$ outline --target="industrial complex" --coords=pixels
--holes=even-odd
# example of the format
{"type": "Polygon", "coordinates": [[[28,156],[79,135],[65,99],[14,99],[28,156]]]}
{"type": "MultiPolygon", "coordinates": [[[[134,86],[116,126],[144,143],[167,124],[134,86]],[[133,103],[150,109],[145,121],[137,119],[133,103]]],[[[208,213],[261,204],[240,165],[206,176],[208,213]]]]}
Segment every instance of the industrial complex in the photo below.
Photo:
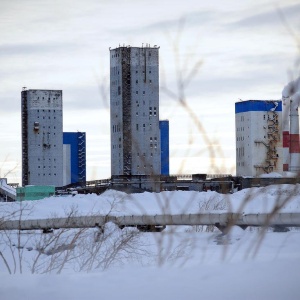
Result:
{"type": "Polygon", "coordinates": [[[43,197],[72,190],[78,192],[94,192],[99,193],[108,188],[118,189],[130,192],[173,190],[187,190],[204,191],[211,190],[226,193],[247,187],[266,185],[276,183],[299,183],[300,163],[299,121],[298,109],[300,98],[297,88],[300,80],[291,83],[284,88],[281,99],[275,100],[248,100],[235,103],[236,144],[236,176],[228,175],[201,174],[170,176],[169,153],[169,120],[159,120],[159,47],[147,45],[143,47],[120,46],[109,51],[110,59],[110,120],[111,142],[111,178],[102,180],[86,181],[86,132],[63,132],[63,94],[61,90],[38,90],[23,88],[21,96],[22,144],[22,187],[13,188],[2,178],[0,182],[0,199],[5,201],[14,200],[39,199],[43,197]]]}

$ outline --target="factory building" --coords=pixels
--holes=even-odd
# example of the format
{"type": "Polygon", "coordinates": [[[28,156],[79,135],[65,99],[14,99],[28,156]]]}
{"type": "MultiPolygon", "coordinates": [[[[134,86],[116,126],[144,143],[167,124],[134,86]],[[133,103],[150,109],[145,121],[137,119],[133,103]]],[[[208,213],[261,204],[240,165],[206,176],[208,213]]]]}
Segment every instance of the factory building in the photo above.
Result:
{"type": "Polygon", "coordinates": [[[266,101],[258,100],[250,100],[246,101],[235,103],[236,144],[236,176],[259,176],[263,174],[268,174],[274,172],[279,173],[283,173],[282,124],[282,101],[278,100],[275,101],[271,100],[266,101]]]}
{"type": "Polygon", "coordinates": [[[22,140],[22,185],[46,185],[63,186],[63,151],[62,108],[62,90],[27,90],[24,87],[21,96],[22,140]]]}
{"type": "Polygon", "coordinates": [[[63,170],[63,186],[76,183],[85,183],[86,179],[86,132],[63,132],[63,159],[64,163],[63,170]]]}
{"type": "Polygon", "coordinates": [[[120,47],[110,50],[110,84],[111,140],[111,176],[126,175],[159,175],[161,172],[161,154],[159,118],[159,48],[146,45],[146,47],[120,47]]]}
{"type": "Polygon", "coordinates": [[[167,120],[161,120],[160,122],[159,120],[160,132],[161,152],[161,175],[169,175],[169,121],[167,120]]]}

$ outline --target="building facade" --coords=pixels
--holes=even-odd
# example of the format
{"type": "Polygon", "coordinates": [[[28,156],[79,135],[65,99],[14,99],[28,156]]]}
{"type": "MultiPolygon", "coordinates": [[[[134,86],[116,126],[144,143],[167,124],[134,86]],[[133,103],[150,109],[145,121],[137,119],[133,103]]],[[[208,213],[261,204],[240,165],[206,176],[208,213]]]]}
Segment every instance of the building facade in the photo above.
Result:
{"type": "Polygon", "coordinates": [[[158,175],[161,171],[161,154],[159,120],[159,48],[155,47],[134,47],[126,46],[110,50],[110,84],[111,140],[111,175],[158,175]]]}
{"type": "Polygon", "coordinates": [[[44,185],[63,186],[63,141],[62,118],[62,90],[23,90],[21,93],[22,134],[22,185],[44,185]]]}
{"type": "Polygon", "coordinates": [[[63,177],[63,186],[70,184],[79,183],[84,183],[86,180],[86,132],[63,132],[63,159],[64,163],[63,170],[64,168],[63,177]]]}
{"type": "Polygon", "coordinates": [[[42,185],[44,186],[32,186],[18,187],[16,190],[16,201],[38,200],[53,196],[55,195],[55,188],[53,185],[49,186],[42,185]]]}
{"type": "Polygon", "coordinates": [[[167,120],[162,120],[160,121],[159,121],[161,142],[161,175],[169,175],[169,121],[167,120]]]}
{"type": "Polygon", "coordinates": [[[275,101],[250,100],[246,101],[235,103],[236,144],[236,176],[257,176],[274,172],[278,173],[282,173],[283,169],[282,129],[282,101],[277,100],[275,101]]]}

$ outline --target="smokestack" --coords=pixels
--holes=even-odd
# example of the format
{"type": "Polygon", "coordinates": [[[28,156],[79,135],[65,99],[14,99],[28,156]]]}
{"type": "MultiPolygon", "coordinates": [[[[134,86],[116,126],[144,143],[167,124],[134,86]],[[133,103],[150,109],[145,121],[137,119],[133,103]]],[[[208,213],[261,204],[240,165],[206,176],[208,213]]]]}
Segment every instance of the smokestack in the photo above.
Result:
{"type": "Polygon", "coordinates": [[[297,173],[300,173],[300,150],[299,129],[299,115],[298,110],[300,99],[300,92],[297,93],[290,97],[290,166],[289,171],[297,173]]]}
{"type": "Polygon", "coordinates": [[[283,161],[282,159],[283,165],[283,171],[289,171],[290,159],[290,126],[289,122],[290,108],[290,100],[283,97],[283,103],[282,110],[283,108],[282,125],[282,131],[283,151],[283,161]]]}
{"type": "Polygon", "coordinates": [[[299,174],[300,172],[300,151],[299,128],[299,116],[298,109],[300,102],[300,77],[294,81],[292,81],[286,86],[284,88],[282,92],[283,108],[283,126],[282,130],[283,138],[283,171],[288,171],[299,174]]]}

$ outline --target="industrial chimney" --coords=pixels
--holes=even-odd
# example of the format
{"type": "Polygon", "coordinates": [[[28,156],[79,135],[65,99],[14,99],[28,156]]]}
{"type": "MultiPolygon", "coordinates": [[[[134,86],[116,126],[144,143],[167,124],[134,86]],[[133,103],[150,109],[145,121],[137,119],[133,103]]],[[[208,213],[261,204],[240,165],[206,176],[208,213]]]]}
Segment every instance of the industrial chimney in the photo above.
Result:
{"type": "Polygon", "coordinates": [[[282,92],[283,106],[283,148],[284,153],[283,170],[292,172],[300,175],[300,150],[299,127],[299,114],[298,109],[300,102],[300,77],[296,80],[291,82],[284,88],[282,92]]]}

